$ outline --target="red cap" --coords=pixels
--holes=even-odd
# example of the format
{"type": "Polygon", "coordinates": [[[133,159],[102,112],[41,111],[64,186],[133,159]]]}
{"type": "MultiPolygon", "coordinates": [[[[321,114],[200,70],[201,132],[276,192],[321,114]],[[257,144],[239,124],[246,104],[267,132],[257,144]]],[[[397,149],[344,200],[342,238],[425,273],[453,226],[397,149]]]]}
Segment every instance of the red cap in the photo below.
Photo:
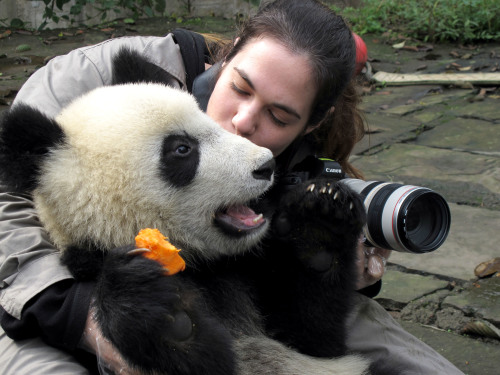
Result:
{"type": "Polygon", "coordinates": [[[365,43],[361,37],[355,33],[353,33],[353,36],[355,40],[356,48],[356,56],[355,71],[355,75],[358,75],[366,64],[368,56],[367,52],[367,48],[365,43]]]}

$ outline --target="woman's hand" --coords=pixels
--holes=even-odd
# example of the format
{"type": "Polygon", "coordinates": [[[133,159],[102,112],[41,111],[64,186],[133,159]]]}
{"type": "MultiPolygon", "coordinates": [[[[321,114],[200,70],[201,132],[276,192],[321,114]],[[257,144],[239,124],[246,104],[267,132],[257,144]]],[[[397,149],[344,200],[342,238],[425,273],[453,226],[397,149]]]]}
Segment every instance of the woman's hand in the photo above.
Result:
{"type": "Polygon", "coordinates": [[[94,317],[94,313],[92,307],[91,307],[88,315],[84,332],[80,344],[81,348],[96,355],[100,374],[105,375],[117,374],[124,375],[140,375],[140,373],[129,366],[118,351],[109,340],[104,337],[94,317]]]}
{"type": "Polygon", "coordinates": [[[364,244],[364,237],[361,237],[357,248],[358,258],[357,262],[358,274],[358,278],[356,286],[356,289],[359,290],[372,285],[382,278],[385,271],[386,262],[391,253],[391,250],[371,247],[366,247],[364,244]]]}

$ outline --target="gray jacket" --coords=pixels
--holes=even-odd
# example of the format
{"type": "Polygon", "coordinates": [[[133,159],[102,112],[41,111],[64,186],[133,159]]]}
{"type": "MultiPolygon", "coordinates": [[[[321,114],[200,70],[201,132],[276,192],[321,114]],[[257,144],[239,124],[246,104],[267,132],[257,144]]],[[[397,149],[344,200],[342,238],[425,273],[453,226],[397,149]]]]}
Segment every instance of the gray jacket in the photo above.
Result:
{"type": "MultiPolygon", "coordinates": [[[[44,67],[35,72],[20,90],[13,105],[23,102],[33,106],[52,117],[57,115],[63,107],[79,96],[95,88],[112,83],[111,64],[113,55],[122,47],[128,47],[139,52],[151,62],[161,67],[177,79],[179,88],[186,90],[186,73],[179,47],[170,34],[165,37],[126,37],[109,40],[96,45],[77,49],[65,55],[54,58],[44,67]]],[[[0,185],[0,305],[13,317],[20,319],[24,307],[29,300],[49,286],[59,281],[72,277],[67,268],[60,264],[58,252],[51,243],[46,232],[39,222],[32,202],[29,198],[8,192],[0,185]]]]}

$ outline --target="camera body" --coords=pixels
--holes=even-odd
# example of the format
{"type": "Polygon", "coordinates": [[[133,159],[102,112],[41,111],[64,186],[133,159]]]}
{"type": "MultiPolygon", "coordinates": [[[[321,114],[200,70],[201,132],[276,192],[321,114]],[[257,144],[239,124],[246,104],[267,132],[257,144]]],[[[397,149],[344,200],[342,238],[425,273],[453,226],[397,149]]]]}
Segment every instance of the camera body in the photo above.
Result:
{"type": "Polygon", "coordinates": [[[431,252],[439,248],[444,242],[449,232],[451,219],[449,207],[445,199],[439,194],[429,188],[388,182],[372,181],[365,181],[347,177],[339,163],[333,160],[309,156],[296,165],[291,172],[280,179],[281,188],[286,191],[299,184],[315,178],[325,178],[345,184],[362,197],[368,219],[364,229],[366,245],[410,253],[424,253],[431,252]]]}

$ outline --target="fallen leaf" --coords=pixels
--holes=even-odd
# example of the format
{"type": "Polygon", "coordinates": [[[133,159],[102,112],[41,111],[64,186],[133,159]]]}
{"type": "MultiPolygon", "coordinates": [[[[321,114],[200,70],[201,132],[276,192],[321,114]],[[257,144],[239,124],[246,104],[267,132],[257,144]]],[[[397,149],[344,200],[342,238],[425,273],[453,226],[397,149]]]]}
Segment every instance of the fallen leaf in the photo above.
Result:
{"type": "Polygon", "coordinates": [[[463,333],[470,333],[477,334],[482,336],[491,338],[500,339],[500,330],[491,323],[487,321],[483,320],[478,320],[467,323],[463,329],[463,333]]]}
{"type": "Polygon", "coordinates": [[[405,41],[403,41],[403,42],[395,44],[394,44],[391,46],[395,49],[400,49],[404,47],[405,45],[405,41]]]}
{"type": "MultiPolygon", "coordinates": [[[[496,272],[500,272],[500,257],[498,257],[488,261],[480,263],[475,269],[474,272],[477,277],[481,278],[490,276],[496,273],[496,272]]],[[[480,95],[482,91],[483,93],[483,97],[486,93],[486,92],[483,88],[478,95],[480,95]]]]}
{"type": "Polygon", "coordinates": [[[4,32],[0,34],[0,39],[2,39],[8,37],[12,34],[12,31],[11,30],[8,30],[4,31],[4,32]]]}
{"type": "Polygon", "coordinates": [[[422,58],[419,60],[437,60],[442,57],[441,56],[441,55],[433,53],[428,53],[430,54],[427,54],[422,58]]]}
{"type": "Polygon", "coordinates": [[[459,69],[463,67],[460,64],[456,63],[452,63],[448,65],[447,64],[446,69],[460,70],[459,69]]]}
{"type": "Polygon", "coordinates": [[[416,52],[420,51],[419,50],[417,46],[401,46],[403,47],[399,47],[402,49],[411,51],[416,52]]]}
{"type": "Polygon", "coordinates": [[[31,46],[27,44],[22,44],[18,46],[17,46],[15,50],[17,51],[15,52],[25,52],[31,50],[31,46]]]}
{"type": "Polygon", "coordinates": [[[418,52],[429,52],[433,50],[433,46],[427,45],[418,45],[414,46],[406,46],[402,48],[418,52]]]}

